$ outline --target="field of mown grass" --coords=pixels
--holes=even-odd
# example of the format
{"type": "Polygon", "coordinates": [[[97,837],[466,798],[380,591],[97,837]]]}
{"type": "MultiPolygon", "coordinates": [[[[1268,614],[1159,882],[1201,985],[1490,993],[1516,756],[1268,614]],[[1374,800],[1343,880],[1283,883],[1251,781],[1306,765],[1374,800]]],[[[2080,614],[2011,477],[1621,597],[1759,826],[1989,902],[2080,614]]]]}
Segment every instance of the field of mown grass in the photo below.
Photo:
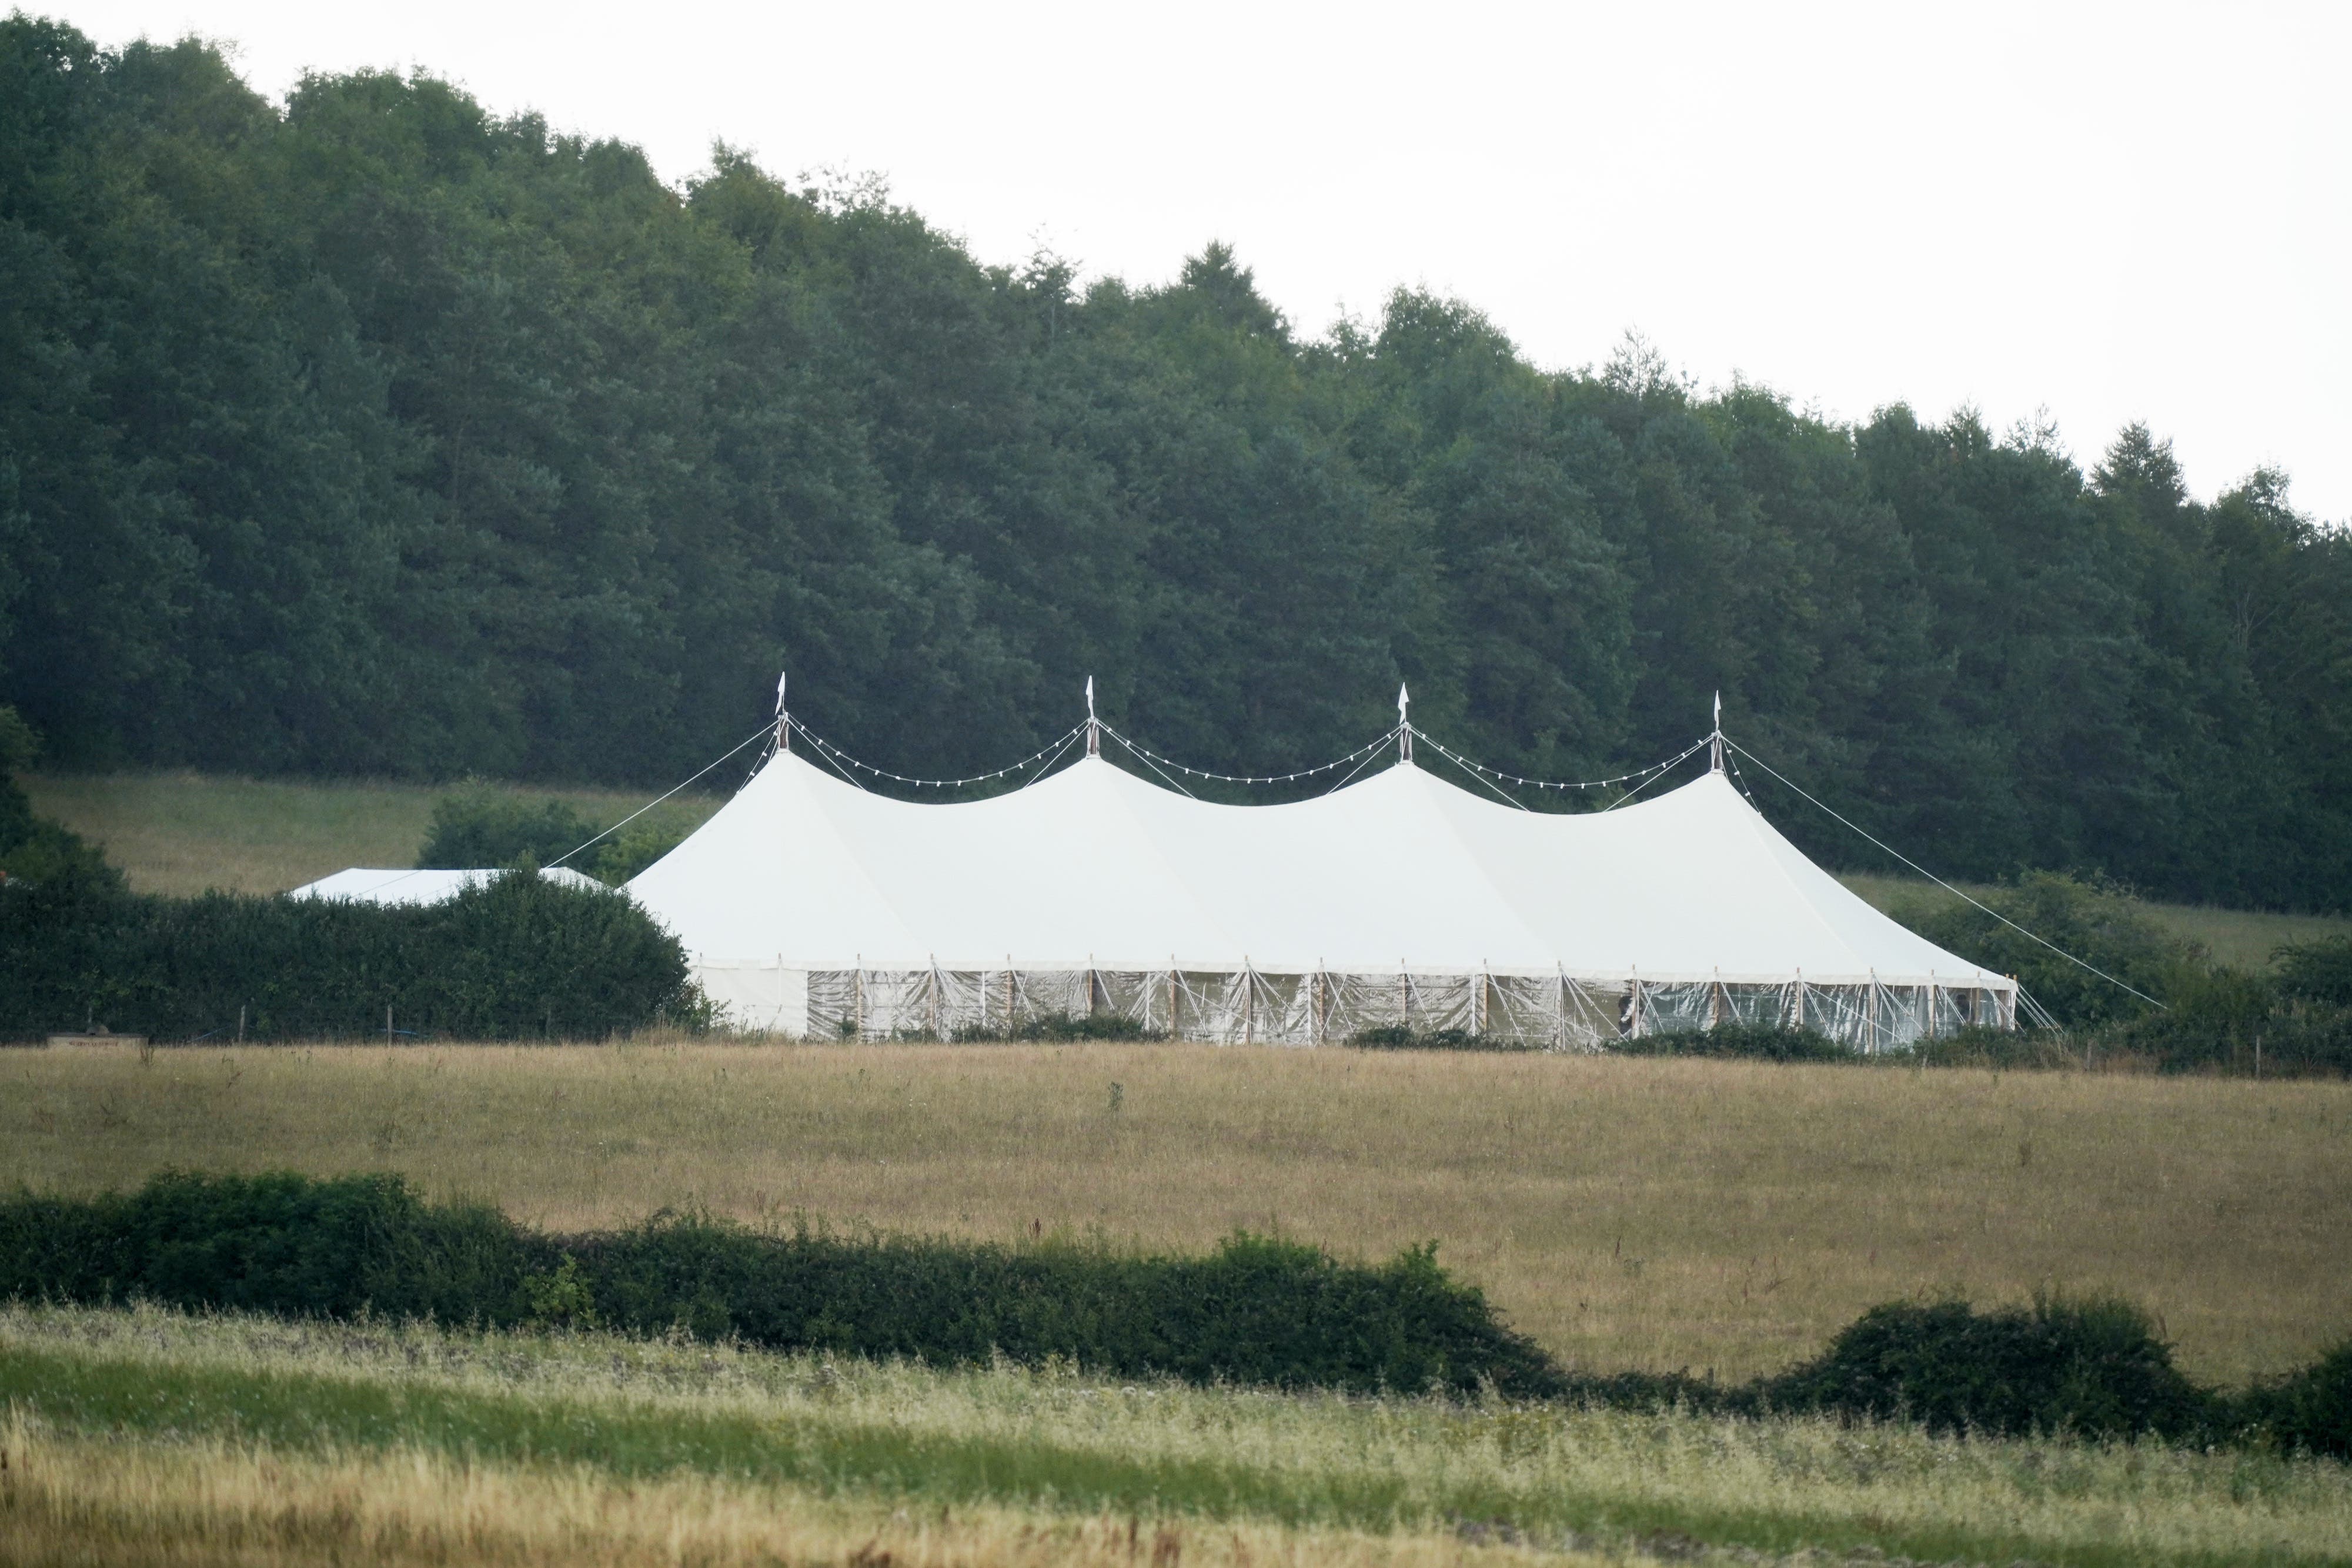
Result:
{"type": "Polygon", "coordinates": [[[761,1224],[825,1223],[1003,1240],[1062,1234],[1196,1250],[1238,1227],[1276,1231],[1367,1260],[1433,1238],[1443,1264],[1485,1288],[1513,1322],[1572,1366],[1751,1375],[1808,1356],[1871,1303],[1925,1293],[2015,1301],[2042,1288],[2122,1294],[2153,1312],[2193,1376],[2223,1385],[2301,1365],[2352,1331],[2352,1084],[1643,1059],[1097,1045],[641,1045],[0,1051],[0,1184],[79,1193],[134,1186],[157,1169],[402,1172],[432,1194],[477,1196],[551,1229],[593,1228],[687,1205],[761,1224]]]}
{"type": "MultiPolygon", "coordinates": [[[[436,802],[451,787],[379,781],[259,780],[175,771],[101,775],[37,774],[22,779],[37,809],[98,843],[139,890],[185,895],[215,887],[249,893],[281,892],[347,866],[412,864],[436,802]]],[[[2266,967],[2278,946],[2352,933],[2352,920],[2143,902],[2137,907],[2166,930],[2202,944],[2217,960],[2253,970],[2266,967]]],[[[560,799],[597,821],[611,822],[645,804],[655,791],[510,787],[515,795],[532,800],[560,799]]],[[[1876,906],[1950,896],[1917,879],[1855,873],[1842,879],[1876,906]]],[[[721,804],[721,797],[689,792],[659,808],[662,820],[683,831],[699,824],[721,804]]]]}
{"type": "Polygon", "coordinates": [[[2074,1442],[1937,1439],[1907,1427],[1628,1415],[1411,1397],[1354,1398],[1097,1382],[1055,1369],[950,1372],[583,1335],[484,1335],[425,1329],[19,1306],[0,1310],[1,1562],[821,1562],[856,1564],[1381,1564],[1691,1557],[1716,1548],[1749,1562],[1878,1560],[2095,1564],[2346,1562],[2352,1559],[2352,1469],[2329,1461],[2074,1442]]]}
{"type": "MultiPolygon", "coordinates": [[[[185,895],[214,889],[262,894],[282,892],[349,866],[411,866],[428,830],[436,803],[456,787],[377,781],[258,780],[180,771],[104,775],[33,774],[20,779],[37,813],[53,818],[99,845],[138,891],[185,895]]],[[[562,800],[591,820],[608,824],[645,805],[656,791],[509,787],[523,800],[562,800]]],[[[660,818],[684,831],[699,824],[721,804],[715,797],[688,793],[659,807],[660,818]]]]}

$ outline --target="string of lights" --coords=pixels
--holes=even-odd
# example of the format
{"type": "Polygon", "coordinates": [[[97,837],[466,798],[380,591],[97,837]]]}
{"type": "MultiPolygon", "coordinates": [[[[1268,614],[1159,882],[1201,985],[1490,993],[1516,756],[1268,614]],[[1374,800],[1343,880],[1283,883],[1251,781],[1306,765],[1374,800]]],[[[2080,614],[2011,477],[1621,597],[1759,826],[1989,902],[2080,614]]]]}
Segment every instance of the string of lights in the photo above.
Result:
{"type": "Polygon", "coordinates": [[[1541,789],[1582,790],[1619,786],[1636,779],[1644,780],[1638,788],[1644,788],[1653,776],[1664,773],[1706,747],[1710,737],[1703,737],[1675,757],[1632,772],[1610,778],[1579,781],[1548,780],[1528,778],[1487,767],[1458,754],[1417,729],[1413,732],[1417,739],[1424,742],[1442,756],[1470,771],[1521,787],[1541,789]]]}
{"type": "Polygon", "coordinates": [[[1396,738],[1400,729],[1394,728],[1371,742],[1331,762],[1291,772],[1261,776],[1235,776],[1192,768],[1153,753],[1105,725],[1103,730],[1129,750],[1158,765],[1194,778],[1246,785],[1268,785],[1296,781],[1339,768],[1377,751],[1396,738]]]}
{"type": "Polygon", "coordinates": [[[1084,730],[1084,725],[1076,727],[1016,763],[989,772],[958,779],[930,779],[900,774],[856,759],[811,731],[798,720],[785,716],[793,732],[800,735],[832,762],[918,789],[949,789],[992,781],[1015,774],[1056,752],[1084,730]]]}

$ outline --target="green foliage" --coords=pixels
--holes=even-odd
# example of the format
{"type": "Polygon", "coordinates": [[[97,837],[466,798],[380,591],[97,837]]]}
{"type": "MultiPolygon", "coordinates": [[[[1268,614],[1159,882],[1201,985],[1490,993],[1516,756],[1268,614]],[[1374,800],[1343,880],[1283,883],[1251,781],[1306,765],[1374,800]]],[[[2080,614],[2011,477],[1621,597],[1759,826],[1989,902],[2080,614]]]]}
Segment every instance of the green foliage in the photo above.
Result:
{"type": "Polygon", "coordinates": [[[69,1200],[23,1194],[0,1202],[0,1297],[118,1302],[143,1297],[185,1307],[232,1307],[303,1316],[348,1317],[364,1311],[456,1323],[609,1325],[643,1335],[671,1333],[952,1364],[984,1364],[999,1354],[1033,1365],[1057,1357],[1108,1375],[1371,1390],[1473,1392],[1484,1384],[1521,1397],[1558,1392],[1560,1376],[1542,1352],[1499,1323],[1480,1292],[1446,1276],[1431,1247],[1411,1248],[1377,1268],[1341,1264],[1313,1247],[1238,1233],[1203,1258],[1129,1253],[1055,1244],[1026,1249],[912,1238],[760,1234],[702,1217],[663,1213],[633,1230],[562,1238],[538,1235],[476,1206],[425,1204],[396,1177],[203,1176],[172,1173],[130,1196],[69,1200]]]}
{"type": "Polygon", "coordinates": [[[2011,1030],[1979,1026],[1915,1042],[1906,1051],[1881,1053],[1866,1060],[1879,1063],[1994,1070],[2053,1070],[2083,1066],[2083,1046],[2063,1036],[2039,1030],[2011,1030]]]}
{"type": "Polygon", "coordinates": [[[311,1178],[289,1174],[210,1176],[165,1172],[133,1195],[68,1200],[22,1194],[0,1203],[0,1295],[116,1303],[143,1299],[184,1308],[226,1308],[313,1317],[349,1317],[366,1310],[384,1316],[508,1322],[516,1316],[514,1292],[527,1258],[516,1233],[495,1209],[463,1204],[427,1205],[394,1175],[311,1178]]]}
{"type": "Polygon", "coordinates": [[[601,830],[561,800],[534,802],[484,786],[446,797],[436,803],[426,838],[415,862],[420,868],[471,869],[510,866],[528,857],[535,865],[553,862],[593,838],[601,830]]]}
{"type": "Polygon", "coordinates": [[[1733,1022],[1701,1030],[1656,1033],[1622,1040],[1610,1048],[1618,1054],[1717,1057],[1787,1061],[1854,1061],[1862,1059],[1855,1051],[1814,1030],[1770,1025],[1733,1022]]]}
{"type": "Polygon", "coordinates": [[[668,853],[686,837],[687,830],[672,821],[650,816],[616,832],[599,846],[593,866],[593,875],[610,886],[621,886],[668,853]]]}
{"type": "Polygon", "coordinates": [[[1937,1432],[2125,1437],[2151,1434],[2176,1440],[2204,1434],[2223,1414],[2219,1401],[2177,1371],[2146,1313],[2124,1301],[2039,1297],[2030,1305],[1979,1312],[1961,1301],[1878,1305],[1840,1333],[1822,1356],[1767,1383],[1758,1390],[1769,1406],[1879,1419],[1909,1419],[1937,1432]]]}
{"type": "MultiPolygon", "coordinates": [[[[1370,321],[1303,338],[1225,246],[1209,246],[1168,287],[1076,286],[1066,263],[991,268],[874,188],[792,188],[728,149],[683,190],[663,186],[637,150],[492,114],[446,81],[374,72],[310,78],[276,106],[201,42],[101,50],[68,26],[21,16],[0,21],[0,690],[69,765],[668,782],[742,738],[786,664],[805,718],[845,746],[922,775],[994,768],[1062,729],[1086,671],[1123,730],[1203,768],[1256,775],[1328,759],[1380,730],[1400,678],[1429,728],[1519,774],[1590,779],[1681,749],[1722,690],[1733,732],[1866,829],[1973,880],[2042,865],[2111,875],[2168,898],[2340,909],[2352,887],[2352,538],[2298,515],[2274,473],[2199,504],[2165,444],[2133,426],[2085,473],[2050,435],[1887,408],[1858,426],[1828,423],[1744,383],[1702,396],[1638,341],[1596,371],[1540,371],[1469,305],[1404,288],[1370,321]]],[[[1809,853],[1868,867],[1858,841],[1759,775],[1758,800],[1809,853]]],[[[2023,974],[2036,959],[1990,931],[1970,956],[2023,974]]],[[[624,843],[600,875],[646,862],[624,843]]]]}
{"type": "Polygon", "coordinates": [[[13,775],[39,755],[39,738],[13,707],[0,706],[0,893],[15,883],[19,891],[47,885],[54,897],[108,896],[121,893],[122,881],[119,872],[106,864],[100,852],[60,824],[34,813],[30,801],[13,775]]]}
{"type": "Polygon", "coordinates": [[[1896,910],[1897,917],[1922,936],[1994,973],[2011,975],[2063,1025],[2095,1025],[2138,1015],[2147,1005],[2019,930],[2017,925],[2160,1001],[2173,987],[2196,983],[2202,971],[2196,951],[2134,911],[2126,900],[2091,883],[2049,873],[2028,874],[1984,901],[2013,926],[1971,905],[1957,903],[1916,904],[1896,910]]]}
{"type": "Polygon", "coordinates": [[[2346,1341],[2312,1365],[2289,1376],[2255,1386],[2242,1402],[2241,1425],[2249,1429],[2268,1434],[2282,1448],[2352,1460],[2352,1340],[2346,1341]]]}
{"type": "Polygon", "coordinates": [[[2274,955],[2277,970],[2276,985],[2281,995],[2293,999],[2340,1008],[2352,1007],[2352,936],[2280,947],[2274,955]]]}
{"type": "Polygon", "coordinates": [[[37,758],[40,749],[37,735],[13,706],[0,706],[0,778],[8,778],[27,768],[37,758]]]}
{"type": "Polygon", "coordinates": [[[1457,1029],[1418,1030],[1403,1025],[1375,1026],[1356,1031],[1348,1038],[1347,1043],[1359,1049],[1493,1051],[1517,1051],[1538,1049],[1518,1040],[1457,1029]]]}
{"type": "Polygon", "coordinates": [[[598,1325],[593,1295],[576,1259],[566,1251],[554,1270],[530,1272],[524,1278],[521,1288],[526,1306],[525,1322],[532,1326],[592,1329],[598,1325]]]}
{"type": "MultiPolygon", "coordinates": [[[[952,1037],[959,1042],[1020,1041],[1136,1040],[1165,1039],[1166,1030],[1150,1029],[1133,1018],[1108,1013],[1077,1015],[1057,1012],[1024,1019],[1010,1030],[960,1027],[952,1037]]],[[[855,1032],[853,1024],[845,1032],[855,1032]]]]}
{"type": "Polygon", "coordinates": [[[211,894],[187,900],[126,894],[117,885],[75,877],[0,885],[0,967],[12,980],[0,993],[0,1040],[98,1024],[164,1040],[233,1035],[242,1017],[248,1040],[384,1036],[387,1009],[398,1038],[450,1034],[470,1039],[597,1038],[663,1020],[691,1024],[699,1006],[678,944],[625,897],[562,886],[520,871],[435,905],[405,906],[211,894]]]}

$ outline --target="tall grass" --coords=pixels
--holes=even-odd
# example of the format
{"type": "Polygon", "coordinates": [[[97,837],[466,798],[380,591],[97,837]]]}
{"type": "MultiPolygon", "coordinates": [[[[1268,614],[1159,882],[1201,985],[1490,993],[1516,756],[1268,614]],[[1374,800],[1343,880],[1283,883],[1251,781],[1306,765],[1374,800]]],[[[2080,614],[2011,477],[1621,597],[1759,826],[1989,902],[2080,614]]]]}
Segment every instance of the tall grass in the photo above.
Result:
{"type": "Polygon", "coordinates": [[[1448,1270],[1482,1287],[1512,1322],[1575,1369],[1713,1372],[1728,1382],[1807,1357],[1873,1303],[1956,1288],[1979,1301],[2024,1299],[2044,1286],[2144,1302],[2199,1381],[2229,1386],[2307,1364],[2352,1327],[2340,1260],[2352,1255],[2352,1085],[1963,1071],[1906,1071],[1731,1061],[1083,1045],[316,1049],[0,1052],[0,1183],[84,1193],[137,1186],[156,1169],[400,1171],[433,1194],[477,1197],[549,1230],[593,1230],[695,1205],[757,1225],[814,1216],[844,1226],[1026,1242],[1061,1233],[1199,1252],[1235,1228],[1284,1234],[1367,1260],[1433,1239],[1448,1270]]]}
{"type": "Polygon", "coordinates": [[[1013,1519],[1086,1554],[1085,1531],[1137,1519],[1137,1554],[1242,1562],[1297,1550],[1303,1561],[1379,1561],[1485,1542],[1615,1553],[1718,1546],[1766,1552],[1875,1551],[1916,1559],[2098,1563],[2341,1561],[2352,1556],[2352,1472],[2336,1463],[2125,1445],[1934,1437],[1909,1427],[1622,1415],[1423,1398],[1296,1396],[1159,1384],[1115,1384],[1002,1366],[958,1372],[576,1335],[467,1334],[380,1324],[346,1327],[163,1312],[0,1309],[0,1393],[15,1412],[12,1519],[78,1517],[116,1537],[267,1541],[276,1529],[347,1529],[346,1542],[405,1544],[477,1521],[483,1539],[457,1556],[520,1561],[520,1541],[593,1540],[599,1517],[626,1543],[647,1520],[683,1512],[650,1500],[704,1498],[721,1529],[823,1527],[832,1542],[896,1514],[899,1539],[935,1521],[944,1548],[961,1519],[974,1561],[1013,1519]],[[119,1485],[117,1466],[76,1464],[103,1432],[145,1485],[119,1485]],[[480,1508],[486,1495],[507,1498],[502,1521],[480,1508]]]}

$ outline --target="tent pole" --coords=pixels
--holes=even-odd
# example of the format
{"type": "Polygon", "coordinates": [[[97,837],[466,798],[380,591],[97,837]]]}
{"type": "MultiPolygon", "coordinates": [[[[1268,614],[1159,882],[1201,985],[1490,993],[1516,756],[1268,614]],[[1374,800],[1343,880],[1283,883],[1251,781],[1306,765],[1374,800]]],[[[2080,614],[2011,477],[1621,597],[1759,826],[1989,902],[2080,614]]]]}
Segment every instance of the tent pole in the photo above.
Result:
{"type": "Polygon", "coordinates": [[[1245,955],[1241,975],[1244,996],[1244,1041],[1245,1045],[1254,1043],[1254,994],[1253,973],[1245,955]]]}
{"type": "Polygon", "coordinates": [[[1175,957],[1171,953],[1171,966],[1168,975],[1167,993],[1168,1002],[1168,1030],[1171,1040],[1177,1037],[1178,972],[1175,966],[1175,957]]]}

